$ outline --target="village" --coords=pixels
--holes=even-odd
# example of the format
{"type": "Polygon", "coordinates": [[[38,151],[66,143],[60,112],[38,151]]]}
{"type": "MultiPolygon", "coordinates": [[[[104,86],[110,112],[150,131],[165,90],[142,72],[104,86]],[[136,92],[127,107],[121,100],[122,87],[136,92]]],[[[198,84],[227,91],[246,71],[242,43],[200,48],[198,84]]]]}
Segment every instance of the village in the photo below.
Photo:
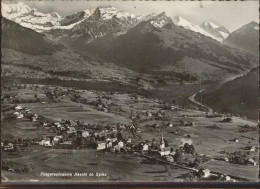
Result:
{"type": "Polygon", "coordinates": [[[36,148],[57,150],[71,150],[82,151],[90,149],[103,154],[111,153],[120,154],[131,154],[145,159],[156,164],[166,164],[189,172],[183,179],[203,181],[247,181],[247,178],[236,175],[234,171],[216,170],[212,162],[222,162],[234,167],[239,166],[246,171],[256,169],[259,164],[259,149],[257,143],[257,123],[228,114],[213,112],[208,112],[201,108],[182,107],[173,102],[168,102],[150,97],[145,97],[138,94],[121,94],[114,92],[84,91],[77,89],[53,86],[13,84],[4,90],[1,98],[2,106],[2,136],[1,147],[3,154],[3,164],[2,169],[9,174],[23,174],[33,172],[33,168],[24,167],[18,168],[10,163],[6,157],[18,155],[27,149],[36,148]],[[217,144],[215,149],[209,149],[211,141],[217,144]],[[14,128],[16,127],[22,124],[24,128],[14,128]],[[216,139],[211,133],[216,132],[216,139]],[[59,107],[65,107],[60,111],[59,107]],[[66,109],[67,114],[62,113],[66,109]],[[69,111],[65,108],[69,106],[69,111]],[[88,118],[86,114],[91,114],[88,118]],[[220,139],[221,135],[225,138],[220,139]],[[15,127],[6,129],[8,127],[15,127]]]}

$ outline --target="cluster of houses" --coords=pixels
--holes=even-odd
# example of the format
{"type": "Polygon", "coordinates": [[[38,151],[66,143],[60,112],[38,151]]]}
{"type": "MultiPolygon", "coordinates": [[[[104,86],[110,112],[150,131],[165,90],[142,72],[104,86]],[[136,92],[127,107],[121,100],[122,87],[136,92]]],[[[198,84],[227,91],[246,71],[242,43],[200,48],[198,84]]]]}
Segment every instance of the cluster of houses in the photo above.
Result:
{"type": "Polygon", "coordinates": [[[17,119],[25,118],[29,118],[31,121],[36,122],[38,120],[39,116],[38,114],[33,114],[30,109],[22,107],[21,105],[17,105],[14,107],[14,111],[15,110],[13,114],[15,115],[17,119]]]}
{"type": "Polygon", "coordinates": [[[14,149],[14,144],[10,142],[9,142],[5,145],[2,141],[1,143],[1,149],[4,151],[13,151],[14,149]]]}
{"type": "Polygon", "coordinates": [[[166,147],[165,145],[165,141],[162,135],[162,137],[159,144],[155,143],[154,142],[150,143],[147,141],[141,142],[137,144],[132,142],[131,138],[118,140],[119,139],[113,138],[115,139],[107,138],[106,140],[98,142],[97,149],[99,151],[109,151],[113,152],[120,151],[137,152],[140,153],[150,155],[150,156],[163,157],[169,161],[171,162],[175,161],[173,159],[175,152],[172,147],[166,147]]]}

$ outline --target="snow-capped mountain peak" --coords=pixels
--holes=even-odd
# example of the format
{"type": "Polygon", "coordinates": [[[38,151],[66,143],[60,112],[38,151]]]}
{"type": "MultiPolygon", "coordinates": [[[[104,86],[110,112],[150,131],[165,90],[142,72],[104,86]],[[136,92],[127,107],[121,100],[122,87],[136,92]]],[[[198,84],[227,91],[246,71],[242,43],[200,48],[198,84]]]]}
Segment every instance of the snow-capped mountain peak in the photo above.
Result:
{"type": "Polygon", "coordinates": [[[136,18],[139,22],[144,21],[150,21],[150,23],[156,27],[161,27],[159,28],[163,27],[169,23],[173,23],[171,18],[167,16],[165,12],[160,12],[162,13],[157,14],[159,13],[151,13],[146,15],[142,15],[136,16],[136,18]]]}
{"type": "Polygon", "coordinates": [[[32,11],[32,9],[28,6],[22,2],[20,2],[16,4],[8,4],[1,2],[2,12],[2,14],[3,16],[8,18],[8,19],[16,17],[20,15],[28,13],[32,11]]]}
{"type": "Polygon", "coordinates": [[[180,16],[176,16],[173,21],[175,25],[181,26],[189,30],[200,33],[207,36],[209,35],[202,29],[198,26],[191,23],[184,18],[180,16]]]}
{"type": "Polygon", "coordinates": [[[218,25],[210,21],[207,21],[203,23],[200,26],[202,29],[208,33],[213,36],[219,41],[223,41],[223,39],[227,38],[230,33],[227,29],[222,26],[218,26],[218,25]]]}
{"type": "Polygon", "coordinates": [[[110,6],[100,6],[96,8],[99,9],[100,14],[100,18],[105,19],[103,20],[112,19],[114,17],[121,19],[132,19],[136,17],[135,15],[127,12],[124,12],[114,7],[110,6]]]}
{"type": "Polygon", "coordinates": [[[179,16],[176,16],[174,19],[174,23],[179,26],[181,26],[187,29],[195,32],[200,33],[204,35],[212,38],[218,41],[222,41],[224,39],[228,36],[230,32],[225,28],[217,25],[214,23],[210,21],[207,21],[200,25],[201,26],[193,24],[184,18],[179,16]]]}
{"type": "Polygon", "coordinates": [[[216,24],[210,21],[206,21],[201,25],[207,26],[205,27],[210,27],[216,29],[220,27],[221,26],[219,26],[216,24]]]}
{"type": "Polygon", "coordinates": [[[173,23],[172,19],[165,14],[165,12],[164,12],[157,14],[152,17],[149,18],[151,24],[155,26],[156,27],[162,28],[163,27],[167,25],[167,24],[171,24],[173,23]]]}
{"type": "Polygon", "coordinates": [[[17,23],[23,26],[34,30],[40,32],[44,30],[47,30],[52,28],[53,26],[58,25],[58,21],[60,20],[61,16],[56,12],[47,13],[47,14],[41,12],[34,8],[29,7],[29,6],[22,2],[20,2],[16,4],[10,4],[2,3],[2,16],[17,23]]]}
{"type": "Polygon", "coordinates": [[[43,13],[34,8],[30,8],[29,6],[22,2],[15,4],[10,4],[2,3],[2,15],[6,18],[15,22],[23,26],[34,30],[38,32],[42,32],[47,31],[53,29],[62,29],[69,30],[73,28],[86,20],[90,18],[99,19],[103,22],[109,21],[111,19],[120,19],[116,21],[118,21],[123,25],[127,25],[127,28],[130,28],[139,23],[143,21],[149,21],[153,26],[161,28],[169,24],[172,25],[173,23],[176,25],[181,26],[187,29],[210,37],[219,41],[221,41],[229,35],[229,31],[223,27],[217,25],[210,21],[205,22],[199,26],[192,23],[180,16],[176,16],[173,20],[164,13],[166,12],[158,13],[153,13],[146,15],[137,16],[133,14],[120,10],[112,6],[100,6],[93,9],[88,9],[77,12],[71,15],[65,16],[61,16],[56,12],[47,13],[43,13]]]}

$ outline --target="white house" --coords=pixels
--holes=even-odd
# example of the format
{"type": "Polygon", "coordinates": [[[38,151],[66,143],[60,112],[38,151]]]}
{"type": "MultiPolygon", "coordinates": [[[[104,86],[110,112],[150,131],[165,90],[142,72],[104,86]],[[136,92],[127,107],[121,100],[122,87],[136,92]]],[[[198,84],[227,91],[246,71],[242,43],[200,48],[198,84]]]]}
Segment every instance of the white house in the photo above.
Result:
{"type": "Polygon", "coordinates": [[[148,151],[149,147],[148,144],[144,144],[142,150],[143,151],[148,151]]]}
{"type": "Polygon", "coordinates": [[[162,118],[163,117],[161,113],[159,111],[157,114],[158,117],[162,118]]]}
{"type": "Polygon", "coordinates": [[[140,133],[142,131],[139,127],[138,129],[137,127],[136,132],[140,133]]]}
{"type": "Polygon", "coordinates": [[[56,136],[53,138],[53,142],[54,144],[60,142],[63,137],[64,136],[56,136]]]}
{"type": "Polygon", "coordinates": [[[126,142],[129,143],[133,142],[132,141],[131,138],[128,138],[126,142]]]}
{"type": "Polygon", "coordinates": [[[113,142],[117,141],[117,138],[111,138],[112,143],[113,142]]]}
{"type": "Polygon", "coordinates": [[[223,180],[227,182],[227,181],[231,181],[231,180],[230,176],[226,175],[224,175],[223,178],[223,180]]]}
{"type": "Polygon", "coordinates": [[[124,146],[124,145],[123,141],[119,141],[118,143],[118,147],[120,147],[120,148],[124,146]]]}
{"type": "Polygon", "coordinates": [[[48,147],[52,146],[52,144],[49,140],[45,142],[44,145],[44,146],[48,147]]]}
{"type": "Polygon", "coordinates": [[[4,150],[6,151],[13,150],[14,149],[14,145],[12,143],[8,143],[8,144],[4,146],[4,150]]]}
{"type": "Polygon", "coordinates": [[[170,155],[166,156],[166,160],[170,162],[174,162],[174,160],[173,156],[168,156],[170,155]]]}
{"type": "Polygon", "coordinates": [[[111,148],[112,146],[112,141],[107,141],[106,144],[106,148],[111,148]]]}
{"type": "Polygon", "coordinates": [[[17,118],[20,119],[24,117],[25,116],[21,113],[17,115],[17,118]]]}
{"type": "Polygon", "coordinates": [[[225,156],[224,161],[228,162],[229,160],[230,159],[226,157],[225,156]]]}
{"type": "Polygon", "coordinates": [[[178,106],[174,105],[171,105],[171,110],[178,110],[178,106]]]}
{"type": "Polygon", "coordinates": [[[255,160],[251,158],[247,160],[247,164],[250,165],[256,166],[257,164],[255,160]]]}
{"type": "Polygon", "coordinates": [[[249,146],[251,145],[247,146],[246,145],[245,150],[248,150],[252,152],[256,150],[256,147],[254,146],[249,146]]]}
{"type": "Polygon", "coordinates": [[[98,152],[100,150],[102,150],[106,148],[106,143],[104,142],[98,142],[97,145],[98,145],[97,148],[98,152]]]}
{"type": "Polygon", "coordinates": [[[47,140],[41,140],[39,143],[39,145],[44,146],[44,145],[46,141],[47,140]]]}
{"type": "Polygon", "coordinates": [[[161,148],[159,151],[159,153],[161,156],[165,156],[170,155],[171,151],[170,153],[170,147],[164,147],[166,148],[161,148]]]}
{"type": "Polygon", "coordinates": [[[59,122],[55,122],[54,125],[58,127],[58,128],[62,126],[59,122]]]}
{"type": "Polygon", "coordinates": [[[169,127],[173,127],[173,124],[172,123],[168,123],[167,126],[169,127]]]}
{"type": "Polygon", "coordinates": [[[148,117],[152,117],[152,113],[151,112],[147,112],[146,114],[148,117]]]}
{"type": "Polygon", "coordinates": [[[22,113],[18,112],[14,112],[14,116],[15,114],[18,119],[25,117],[24,116],[22,113]]]}
{"type": "Polygon", "coordinates": [[[90,134],[90,132],[88,131],[83,131],[82,133],[82,137],[88,137],[90,134]]]}
{"type": "Polygon", "coordinates": [[[69,131],[68,129],[68,133],[76,133],[76,131],[75,127],[68,127],[69,131]]]}
{"type": "Polygon", "coordinates": [[[39,145],[46,146],[52,146],[52,142],[51,144],[50,140],[43,140],[39,142],[39,145]]]}
{"type": "Polygon", "coordinates": [[[210,175],[210,170],[208,169],[200,169],[199,172],[200,177],[204,178],[208,178],[210,175]]]}
{"type": "Polygon", "coordinates": [[[251,146],[249,150],[253,152],[254,150],[255,152],[256,148],[255,146],[251,146]]]}
{"type": "Polygon", "coordinates": [[[17,105],[15,108],[15,110],[22,110],[23,108],[21,105],[17,105]]]}
{"type": "Polygon", "coordinates": [[[37,121],[37,117],[33,116],[32,119],[33,122],[36,122],[37,121]]]}

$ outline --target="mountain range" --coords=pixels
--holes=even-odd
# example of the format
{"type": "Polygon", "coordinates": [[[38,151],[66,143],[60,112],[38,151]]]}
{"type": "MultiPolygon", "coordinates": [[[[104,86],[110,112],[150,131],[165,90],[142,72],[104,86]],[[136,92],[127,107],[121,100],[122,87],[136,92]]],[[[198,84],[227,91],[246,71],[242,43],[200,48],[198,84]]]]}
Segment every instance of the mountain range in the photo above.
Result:
{"type": "MultiPolygon", "coordinates": [[[[249,28],[239,32],[236,31],[230,34],[228,30],[211,22],[204,22],[199,26],[193,24],[179,16],[172,19],[163,12],[159,14],[137,15],[122,11],[112,6],[107,6],[84,10],[68,16],[61,16],[55,12],[45,14],[23,3],[11,4],[4,4],[3,2],[2,7],[3,16],[17,23],[22,26],[34,30],[43,36],[45,40],[50,39],[58,45],[60,43],[70,48],[75,50],[85,57],[90,57],[101,62],[111,62],[136,72],[156,75],[157,74],[161,75],[174,73],[196,78],[205,81],[213,81],[222,79],[231,74],[238,74],[252,68],[256,67],[258,62],[257,57],[249,55],[246,51],[228,47],[219,42],[236,35],[236,33],[247,33],[253,29],[246,26],[241,28],[249,28]]],[[[23,44],[18,39],[13,44],[23,44]]],[[[5,35],[11,35],[11,33],[5,32],[5,35]]],[[[244,42],[247,38],[244,36],[244,42]]],[[[8,41],[4,45],[8,45],[8,41]]],[[[223,44],[230,44],[226,42],[223,44]]]]}
{"type": "MultiPolygon", "coordinates": [[[[227,37],[230,32],[226,29],[211,22],[204,22],[201,26],[197,26],[193,24],[181,17],[175,17],[173,21],[170,17],[166,16],[164,12],[159,14],[137,15],[122,11],[118,9],[111,6],[99,7],[93,9],[89,9],[77,12],[71,15],[65,16],[61,16],[56,12],[47,13],[47,14],[41,12],[34,8],[31,8],[25,4],[20,2],[16,4],[10,4],[2,3],[2,15],[6,18],[15,22],[25,27],[30,28],[38,32],[43,32],[53,30],[58,30],[57,33],[61,30],[64,30],[64,33],[72,33],[66,30],[79,30],[75,28],[80,28],[81,23],[88,19],[85,24],[81,24],[84,26],[88,23],[94,18],[98,19],[102,19],[104,21],[109,20],[113,18],[117,18],[118,22],[125,23],[125,25],[123,24],[126,28],[132,27],[141,22],[149,20],[156,27],[162,27],[168,23],[173,22],[178,25],[190,30],[197,32],[210,37],[216,40],[221,41],[227,37]]],[[[99,36],[103,34],[102,33],[99,33],[91,37],[99,36]]],[[[124,28],[120,31],[123,32],[124,28]]]]}

